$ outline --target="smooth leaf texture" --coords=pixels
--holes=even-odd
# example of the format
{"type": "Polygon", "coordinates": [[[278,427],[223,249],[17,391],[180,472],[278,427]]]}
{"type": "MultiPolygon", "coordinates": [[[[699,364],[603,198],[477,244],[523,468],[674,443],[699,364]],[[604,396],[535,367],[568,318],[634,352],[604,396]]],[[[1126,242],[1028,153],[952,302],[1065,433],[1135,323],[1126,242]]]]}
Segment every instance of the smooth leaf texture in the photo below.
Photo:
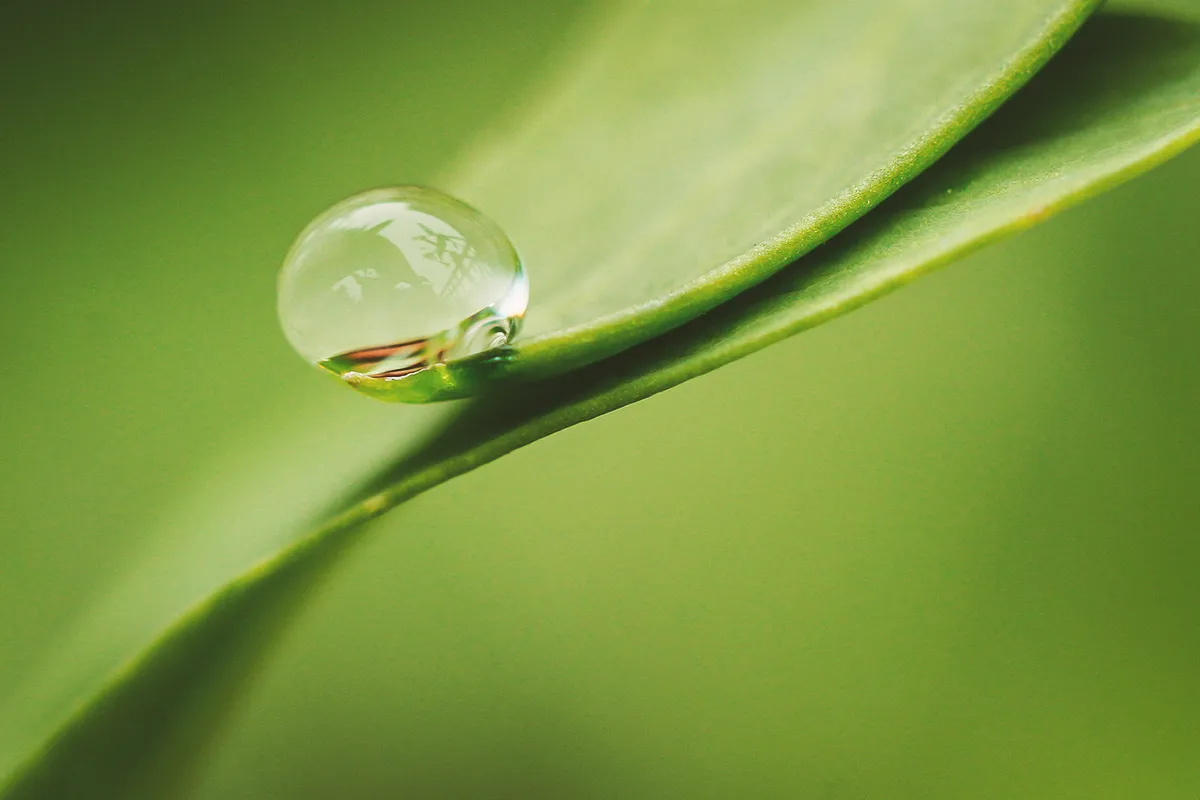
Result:
{"type": "MultiPolygon", "coordinates": [[[[543,436],[656,393],[844,311],[1006,232],[1016,230],[1174,154],[1200,135],[1200,32],[1186,24],[1124,16],[1102,16],[1089,25],[1053,65],[1007,107],[927,173],[835,240],[766,282],[685,326],[600,363],[469,407],[449,430],[378,478],[362,499],[307,536],[297,537],[293,526],[311,507],[277,513],[251,559],[248,550],[231,554],[203,537],[182,557],[157,561],[134,589],[81,635],[64,657],[71,666],[47,671],[57,695],[29,691],[30,708],[3,716],[4,770],[12,776],[3,797],[164,796],[222,713],[296,602],[363,531],[363,523],[405,499],[543,436]]],[[[318,464],[342,483],[383,460],[384,452],[307,461],[299,441],[292,443],[290,461],[318,464]]],[[[289,496],[302,476],[318,498],[323,480],[296,466],[279,477],[289,496]]],[[[433,409],[414,410],[413,438],[440,415],[433,409]]],[[[250,496],[285,490],[253,482],[243,489],[250,496]]],[[[220,525],[219,513],[206,524],[220,525]]]]}
{"type": "Polygon", "coordinates": [[[358,388],[387,400],[424,401],[483,394],[515,379],[545,378],[599,360],[676,327],[764,279],[852,222],[934,161],[1034,74],[1099,3],[1094,0],[1011,0],[983,3],[913,0],[885,4],[853,2],[741,3],[734,14],[724,2],[629,4],[533,108],[448,180],[449,189],[496,218],[517,244],[531,272],[532,299],[523,337],[516,346],[397,380],[356,378],[358,388]]]}

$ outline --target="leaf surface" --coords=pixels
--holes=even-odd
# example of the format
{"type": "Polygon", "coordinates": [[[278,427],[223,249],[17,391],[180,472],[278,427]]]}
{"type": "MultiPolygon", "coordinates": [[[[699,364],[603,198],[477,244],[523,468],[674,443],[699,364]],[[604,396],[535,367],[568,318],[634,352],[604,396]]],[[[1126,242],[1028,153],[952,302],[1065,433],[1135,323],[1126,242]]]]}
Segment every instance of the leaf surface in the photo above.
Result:
{"type": "MultiPolygon", "coordinates": [[[[244,506],[232,503],[173,529],[193,549],[157,561],[66,647],[62,662],[45,672],[53,693],[31,688],[26,706],[6,712],[0,725],[6,798],[73,796],[162,796],[174,788],[207,735],[219,722],[286,618],[347,547],[358,541],[366,522],[414,495],[544,436],[651,395],[840,314],[1006,233],[1021,229],[1167,158],[1200,137],[1200,31],[1186,23],[1124,15],[1103,15],[1088,25],[1060,57],[1001,112],[910,185],[835,239],[768,280],[691,322],[601,362],[467,406],[450,428],[383,472],[358,499],[308,535],[296,535],[301,510],[278,510],[238,523],[244,506]],[[257,544],[231,554],[203,534],[226,529],[257,544]]],[[[298,467],[280,472],[276,486],[253,479],[257,461],[230,478],[249,497],[293,497],[299,489],[319,498],[384,459],[384,448],[369,454],[339,452],[333,440],[305,449],[299,437],[276,459],[301,466],[316,464],[329,483],[298,467]]],[[[428,408],[413,410],[413,439],[442,416],[428,408]]]]}
{"type": "Polygon", "coordinates": [[[600,360],[670,330],[755,285],[848,225],[936,160],[1034,74],[1099,4],[1094,0],[1004,0],[980,4],[931,0],[782,3],[764,0],[732,6],[718,0],[688,3],[629,3],[529,110],[465,160],[447,188],[495,218],[514,240],[529,268],[533,292],[523,337],[513,346],[399,379],[358,378],[357,387],[383,399],[417,402],[483,394],[515,381],[548,377],[600,360]]]}

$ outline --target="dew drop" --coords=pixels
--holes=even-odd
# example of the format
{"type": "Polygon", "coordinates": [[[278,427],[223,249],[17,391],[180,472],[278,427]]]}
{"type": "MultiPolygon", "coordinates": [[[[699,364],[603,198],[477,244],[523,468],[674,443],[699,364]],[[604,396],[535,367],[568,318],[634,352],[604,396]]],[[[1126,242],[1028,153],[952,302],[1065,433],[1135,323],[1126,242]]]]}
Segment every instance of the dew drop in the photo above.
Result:
{"type": "Polygon", "coordinates": [[[437,190],[413,185],[366,192],[338,203],[308,224],[288,253],[278,279],[278,313],[287,339],[304,358],[358,387],[365,379],[400,380],[433,366],[508,344],[517,333],[528,302],[528,281],[516,250],[500,228],[474,208],[437,190]]]}

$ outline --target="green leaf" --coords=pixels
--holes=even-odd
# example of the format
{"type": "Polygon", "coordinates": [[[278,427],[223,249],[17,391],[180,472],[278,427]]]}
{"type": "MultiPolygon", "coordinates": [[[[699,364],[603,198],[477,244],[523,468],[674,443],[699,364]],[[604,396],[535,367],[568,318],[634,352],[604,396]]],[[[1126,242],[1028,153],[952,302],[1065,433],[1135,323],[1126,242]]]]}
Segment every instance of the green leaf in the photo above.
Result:
{"type": "MultiPolygon", "coordinates": [[[[1165,159],[1200,136],[1200,33],[1193,25],[1126,16],[1102,16],[1085,28],[1074,43],[1017,98],[925,174],[826,246],[704,316],[605,361],[473,404],[444,433],[381,475],[366,493],[315,531],[297,537],[295,523],[312,508],[272,508],[253,520],[238,520],[243,506],[233,500],[173,532],[198,535],[190,549],[156,561],[66,649],[62,661],[46,672],[48,693],[32,687],[25,707],[6,711],[0,724],[0,773],[11,777],[0,797],[163,796],[175,785],[290,613],[375,517],[403,500],[542,437],[667,388],[839,314],[1007,232],[1019,229],[1165,159]],[[230,544],[244,537],[254,541],[237,550],[230,544]]],[[[366,453],[338,451],[340,436],[316,430],[312,447],[297,439],[280,444],[278,484],[250,480],[255,465],[227,477],[248,496],[293,496],[305,480],[314,506],[330,491],[381,460],[388,446],[366,453]]],[[[405,410],[414,420],[405,436],[418,437],[441,412],[428,408],[405,410]]]]}
{"type": "Polygon", "coordinates": [[[422,402],[500,391],[499,384],[552,376],[595,362],[670,330],[755,285],[848,225],[932,163],[1035,73],[1097,5],[1098,0],[1009,0],[981,3],[916,0],[877,6],[860,2],[753,3],[730,13],[725,3],[633,3],[604,30],[551,90],[491,146],[466,161],[448,188],[490,215],[513,237],[529,268],[533,294],[522,340],[518,345],[399,379],[357,378],[355,388],[383,399],[422,402]]]}

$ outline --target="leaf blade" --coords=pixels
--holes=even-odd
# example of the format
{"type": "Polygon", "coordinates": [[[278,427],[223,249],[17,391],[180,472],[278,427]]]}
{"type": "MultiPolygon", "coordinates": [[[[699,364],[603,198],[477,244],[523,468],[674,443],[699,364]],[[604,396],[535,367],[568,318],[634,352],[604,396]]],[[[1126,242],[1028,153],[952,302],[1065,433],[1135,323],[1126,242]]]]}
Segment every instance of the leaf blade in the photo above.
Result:
{"type": "Polygon", "coordinates": [[[530,270],[533,295],[523,341],[501,351],[431,369],[402,380],[361,379],[355,387],[381,398],[415,403],[501,391],[497,384],[543,378],[579,368],[673,329],[763,280],[844,228],[936,160],[1041,68],[1099,3],[1016,0],[981,5],[911,0],[882,13],[867,3],[756,4],[731,15],[723,4],[689,6],[684,14],[666,4],[631,5],[576,67],[581,77],[556,88],[541,101],[545,111],[466,164],[449,188],[498,220],[522,250],[530,270]]]}
{"type": "Polygon", "coordinates": [[[105,675],[97,690],[12,777],[0,797],[43,796],[98,774],[123,783],[84,784],[97,796],[159,791],[133,783],[111,764],[89,773],[89,755],[131,708],[160,752],[124,754],[123,768],[151,759],[166,773],[191,750],[184,732],[220,710],[184,701],[146,717],[134,702],[150,684],[203,699],[236,690],[297,598],[336,561],[335,555],[356,541],[364,523],[407,498],[556,431],[663,390],[845,311],[993,238],[1037,222],[1046,215],[1147,168],[1200,137],[1200,36],[1194,26],[1102,15],[1044,76],[1000,115],[926,174],[833,242],[762,285],[696,321],[613,360],[521,392],[500,404],[479,404],[446,435],[391,471],[382,488],[301,540],[286,541],[272,556],[242,571],[175,620],[126,670],[105,675]],[[218,642],[216,666],[197,675],[173,655],[181,648],[204,652],[204,642],[218,642]],[[1089,95],[1060,102],[1061,91],[1086,73],[1108,80],[1089,95]],[[260,621],[248,627],[257,635],[230,644],[226,633],[257,614],[260,621]]]}

